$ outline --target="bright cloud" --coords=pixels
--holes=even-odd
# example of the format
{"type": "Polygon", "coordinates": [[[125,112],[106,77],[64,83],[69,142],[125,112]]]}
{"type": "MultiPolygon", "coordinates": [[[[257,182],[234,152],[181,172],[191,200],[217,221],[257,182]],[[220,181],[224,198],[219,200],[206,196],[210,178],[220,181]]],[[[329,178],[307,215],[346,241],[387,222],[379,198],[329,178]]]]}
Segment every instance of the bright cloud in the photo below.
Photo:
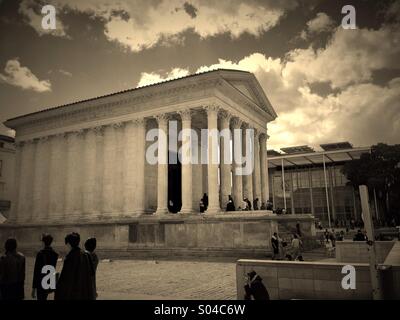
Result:
{"type": "MultiPolygon", "coordinates": [[[[278,118],[268,126],[270,135],[269,148],[278,149],[282,147],[306,144],[316,146],[322,143],[338,141],[349,141],[358,146],[368,145],[380,142],[397,143],[400,136],[400,78],[393,79],[383,87],[371,83],[373,71],[385,68],[400,69],[400,47],[395,45],[399,42],[400,29],[397,25],[397,29],[385,27],[378,30],[348,30],[336,29],[332,38],[325,48],[316,51],[311,48],[293,50],[283,59],[267,57],[259,53],[255,53],[236,62],[220,59],[216,64],[199,68],[196,72],[203,72],[219,68],[236,69],[254,72],[278,114],[278,118]],[[336,91],[326,96],[311,91],[311,84],[322,81],[329,83],[336,91]]],[[[159,80],[158,74],[152,74],[152,79],[159,80]]],[[[151,80],[142,76],[141,82],[151,80]]]]}
{"type": "Polygon", "coordinates": [[[4,70],[4,74],[0,73],[0,80],[11,85],[19,87],[26,90],[32,90],[38,92],[42,92],[51,91],[51,84],[49,80],[40,80],[32,73],[30,69],[21,65],[18,59],[12,59],[7,62],[4,70]]]}
{"type": "Polygon", "coordinates": [[[311,36],[317,34],[324,32],[328,32],[333,30],[335,22],[325,13],[321,12],[319,12],[314,19],[311,20],[307,22],[307,26],[306,29],[301,32],[300,37],[304,39],[305,40],[311,36]]]}
{"type": "Polygon", "coordinates": [[[160,82],[178,78],[186,76],[190,73],[187,69],[175,68],[168,72],[167,72],[165,76],[161,76],[160,74],[154,73],[147,73],[145,72],[141,73],[141,77],[137,87],[140,87],[160,82]]]}
{"type": "MultiPolygon", "coordinates": [[[[91,0],[87,1],[69,0],[55,0],[51,2],[56,7],[58,12],[64,9],[74,10],[87,13],[95,17],[102,17],[105,21],[105,35],[111,41],[115,41],[134,52],[153,47],[158,43],[168,44],[181,41],[182,33],[190,29],[197,33],[203,38],[211,37],[219,34],[228,33],[232,38],[236,38],[244,33],[248,33],[257,36],[275,26],[286,11],[295,7],[295,1],[287,0],[277,5],[275,1],[260,1],[252,0],[248,1],[228,0],[211,1],[207,0],[168,0],[152,1],[138,0],[134,1],[122,0],[112,4],[104,0],[91,0]]],[[[29,23],[39,34],[43,33],[40,22],[42,17],[38,9],[39,5],[33,6],[33,0],[23,0],[20,10],[27,18],[29,23]]],[[[61,21],[57,31],[54,35],[65,35],[65,29],[61,21]]]]}

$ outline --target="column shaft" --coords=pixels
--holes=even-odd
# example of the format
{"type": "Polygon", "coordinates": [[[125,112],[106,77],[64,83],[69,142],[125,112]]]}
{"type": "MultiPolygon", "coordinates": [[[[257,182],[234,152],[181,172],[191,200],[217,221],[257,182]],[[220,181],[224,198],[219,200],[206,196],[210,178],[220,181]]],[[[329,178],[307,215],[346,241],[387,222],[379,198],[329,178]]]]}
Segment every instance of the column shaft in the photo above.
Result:
{"type": "Polygon", "coordinates": [[[107,125],[104,130],[104,136],[103,159],[103,184],[102,205],[102,209],[103,213],[110,215],[112,214],[115,206],[114,191],[114,170],[116,150],[116,136],[115,129],[113,125],[107,125]]]}
{"type": "Polygon", "coordinates": [[[266,135],[267,134],[263,133],[260,136],[260,151],[261,179],[261,186],[262,200],[261,200],[264,204],[269,198],[269,194],[268,175],[268,171],[266,157],[267,157],[266,150],[266,135]]]}
{"type": "Polygon", "coordinates": [[[157,209],[156,214],[164,214],[168,213],[168,149],[168,140],[167,136],[168,132],[168,117],[165,115],[161,115],[156,117],[158,124],[159,135],[158,136],[158,165],[157,188],[157,209]]]}
{"type": "Polygon", "coordinates": [[[83,164],[84,168],[83,195],[83,213],[86,219],[90,219],[95,217],[96,209],[96,190],[95,192],[96,184],[96,163],[97,153],[96,132],[96,128],[91,128],[86,131],[84,139],[84,160],[83,164]]]}
{"type": "Polygon", "coordinates": [[[209,202],[207,210],[207,213],[216,213],[221,211],[220,204],[219,190],[218,181],[218,107],[214,106],[208,106],[206,109],[207,113],[208,127],[208,198],[209,202]]]}
{"type": "Polygon", "coordinates": [[[125,147],[124,154],[125,152],[124,171],[124,212],[128,215],[132,215],[135,209],[136,204],[136,200],[137,188],[137,181],[136,177],[138,172],[137,168],[138,168],[136,161],[137,149],[137,145],[139,142],[137,136],[137,124],[134,120],[126,123],[125,128],[125,147]]]}
{"type": "Polygon", "coordinates": [[[193,169],[192,162],[192,148],[191,125],[191,110],[180,111],[179,113],[182,119],[182,144],[181,153],[182,151],[181,160],[182,165],[181,167],[182,173],[181,177],[182,193],[182,206],[180,212],[184,214],[193,213],[194,209],[193,202],[192,169],[193,169]]]}
{"type": "MultiPolygon", "coordinates": [[[[246,130],[251,128],[247,125],[246,126],[243,130],[242,137],[242,152],[247,156],[245,157],[246,161],[248,161],[252,162],[252,163],[249,168],[252,168],[251,172],[243,172],[243,196],[249,200],[251,204],[252,210],[253,208],[253,187],[252,176],[254,164],[254,149],[253,142],[252,138],[248,139],[246,130]]],[[[249,164],[245,163],[246,166],[249,166],[249,164]]]]}
{"type": "Polygon", "coordinates": [[[253,183],[253,193],[254,199],[258,199],[258,208],[260,208],[262,203],[261,188],[261,179],[260,174],[261,176],[260,159],[260,149],[259,138],[259,134],[256,130],[254,136],[254,162],[253,183]]]}
{"type": "Polygon", "coordinates": [[[228,202],[229,197],[232,193],[231,186],[231,140],[230,121],[231,117],[229,113],[224,112],[221,114],[220,139],[220,160],[221,158],[220,166],[221,186],[220,190],[221,194],[220,205],[222,209],[225,209],[228,202]]]}
{"type": "Polygon", "coordinates": [[[137,185],[135,207],[135,214],[144,214],[145,212],[145,171],[146,135],[146,120],[143,118],[137,120],[137,139],[138,143],[137,150],[137,157],[136,161],[137,167],[137,185]]]}
{"type": "Polygon", "coordinates": [[[239,118],[234,118],[232,122],[233,136],[233,166],[232,170],[233,180],[233,197],[236,210],[242,208],[243,198],[242,177],[241,173],[242,166],[240,162],[242,155],[242,137],[241,128],[242,122],[239,118]]]}

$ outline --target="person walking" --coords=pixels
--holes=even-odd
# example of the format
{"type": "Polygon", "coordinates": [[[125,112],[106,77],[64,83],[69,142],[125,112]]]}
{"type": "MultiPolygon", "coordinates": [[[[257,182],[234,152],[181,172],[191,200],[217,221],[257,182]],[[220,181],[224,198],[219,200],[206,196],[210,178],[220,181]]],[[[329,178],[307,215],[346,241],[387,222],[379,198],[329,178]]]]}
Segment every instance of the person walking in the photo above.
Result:
{"type": "Polygon", "coordinates": [[[292,247],[292,257],[295,261],[301,254],[301,249],[302,243],[297,234],[294,234],[291,245],[292,247]]]}
{"type": "Polygon", "coordinates": [[[5,300],[23,300],[25,296],[24,295],[25,269],[26,265],[25,256],[17,251],[17,241],[13,238],[8,238],[5,243],[5,254],[0,257],[0,299],[5,300]]]}
{"type": "Polygon", "coordinates": [[[53,237],[49,234],[43,234],[41,240],[43,242],[44,248],[37,253],[35,261],[33,276],[32,289],[32,293],[31,295],[33,299],[37,298],[37,300],[47,300],[48,294],[53,291],[50,289],[44,289],[42,285],[42,281],[44,276],[46,275],[42,273],[43,267],[47,265],[51,265],[55,270],[58,258],[58,254],[52,249],[51,245],[53,241],[53,237]]]}
{"type": "Polygon", "coordinates": [[[259,199],[257,198],[253,200],[253,210],[259,210],[259,206],[258,202],[259,204],[259,199]]]}
{"type": "Polygon", "coordinates": [[[95,274],[93,264],[90,255],[84,251],[79,247],[80,239],[80,235],[74,232],[67,235],[65,239],[65,243],[70,249],[69,253],[66,255],[63,266],[57,286],[55,294],[55,300],[93,300],[95,299],[93,279],[95,274]]]}
{"type": "Polygon", "coordinates": [[[275,260],[278,256],[279,258],[279,239],[277,233],[275,232],[271,238],[271,243],[273,254],[272,259],[275,260]]]}

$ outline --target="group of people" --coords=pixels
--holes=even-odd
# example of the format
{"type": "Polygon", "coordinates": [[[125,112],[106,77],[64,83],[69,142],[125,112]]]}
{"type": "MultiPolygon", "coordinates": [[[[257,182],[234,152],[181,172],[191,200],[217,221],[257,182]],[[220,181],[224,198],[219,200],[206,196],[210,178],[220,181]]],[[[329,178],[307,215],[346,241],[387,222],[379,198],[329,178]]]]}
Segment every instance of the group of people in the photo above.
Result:
{"type": "MultiPolygon", "coordinates": [[[[41,240],[43,244],[43,248],[37,253],[34,266],[31,298],[39,300],[47,300],[49,294],[54,293],[54,300],[93,300],[97,298],[96,277],[96,272],[99,260],[95,252],[97,244],[96,238],[91,238],[87,239],[84,245],[86,250],[80,249],[80,235],[74,232],[69,234],[65,238],[65,243],[68,247],[69,251],[65,257],[61,273],[52,274],[51,276],[55,278],[55,287],[48,285],[44,285],[49,274],[47,270],[56,269],[59,255],[52,247],[53,237],[49,234],[43,234],[41,240]]],[[[9,238],[5,244],[5,254],[0,257],[0,300],[23,300],[25,296],[24,292],[26,263],[24,255],[17,251],[17,241],[13,238],[9,238]]]]}
{"type": "Polygon", "coordinates": [[[258,199],[260,198],[255,198],[252,203],[246,196],[243,200],[241,206],[237,207],[236,208],[235,203],[231,195],[228,196],[228,201],[226,207],[226,211],[242,211],[263,210],[272,210],[272,202],[268,199],[266,203],[261,203],[261,205],[259,205],[260,200],[258,199]]]}
{"type": "Polygon", "coordinates": [[[273,236],[271,237],[272,257],[273,260],[287,260],[291,261],[293,260],[304,261],[302,254],[303,243],[301,237],[298,233],[294,233],[290,242],[290,244],[278,236],[277,232],[274,232],[273,236]]]}

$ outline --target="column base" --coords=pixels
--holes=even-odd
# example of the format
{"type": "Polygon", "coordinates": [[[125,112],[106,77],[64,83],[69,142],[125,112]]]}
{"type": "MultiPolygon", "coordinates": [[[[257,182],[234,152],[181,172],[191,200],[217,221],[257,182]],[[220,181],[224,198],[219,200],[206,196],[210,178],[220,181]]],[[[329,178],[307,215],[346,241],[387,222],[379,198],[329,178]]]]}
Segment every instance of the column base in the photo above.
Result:
{"type": "Polygon", "coordinates": [[[221,212],[222,211],[220,207],[216,206],[217,207],[208,207],[206,211],[204,212],[207,214],[216,214],[221,212]]]}
{"type": "Polygon", "coordinates": [[[168,214],[169,212],[168,208],[160,208],[159,210],[158,208],[154,214],[155,215],[157,215],[168,214]]]}
{"type": "Polygon", "coordinates": [[[195,209],[193,208],[183,208],[177,213],[182,214],[192,214],[196,213],[195,209]]]}

